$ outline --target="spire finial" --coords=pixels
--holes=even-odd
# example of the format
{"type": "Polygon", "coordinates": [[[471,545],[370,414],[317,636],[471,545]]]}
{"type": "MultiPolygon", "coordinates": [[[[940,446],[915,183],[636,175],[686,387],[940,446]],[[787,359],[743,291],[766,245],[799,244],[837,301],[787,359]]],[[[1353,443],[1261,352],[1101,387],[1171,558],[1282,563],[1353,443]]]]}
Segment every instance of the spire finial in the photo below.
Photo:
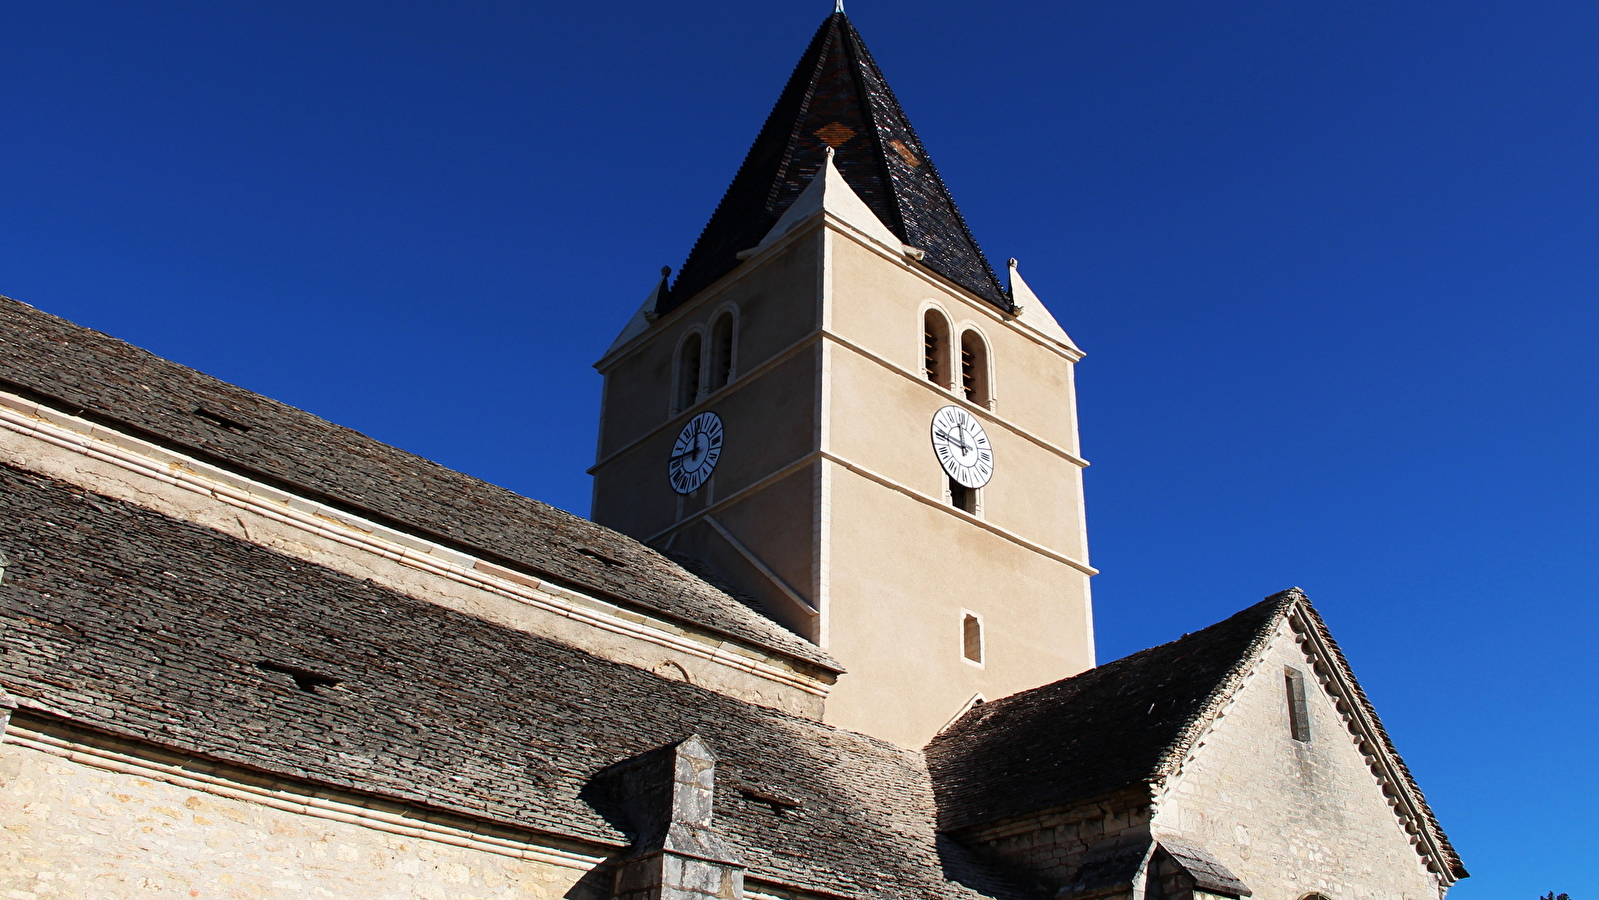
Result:
{"type": "Polygon", "coordinates": [[[845,12],[844,7],[844,0],[835,0],[834,14],[842,14],[845,12]]]}

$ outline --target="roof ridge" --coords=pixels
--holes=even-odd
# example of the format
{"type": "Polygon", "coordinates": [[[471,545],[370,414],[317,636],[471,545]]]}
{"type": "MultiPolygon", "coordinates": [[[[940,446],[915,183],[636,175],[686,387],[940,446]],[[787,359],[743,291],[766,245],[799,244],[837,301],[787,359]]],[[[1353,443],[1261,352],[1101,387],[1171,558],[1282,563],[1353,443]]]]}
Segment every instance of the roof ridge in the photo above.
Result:
{"type": "Polygon", "coordinates": [[[1165,748],[1148,780],[1151,784],[1160,783],[1177,774],[1198,740],[1216,719],[1229,698],[1243,685],[1263,649],[1268,645],[1277,626],[1296,604],[1308,602],[1301,589],[1294,587],[1268,596],[1258,603],[1209,628],[1215,628],[1267,605],[1274,607],[1271,615],[1261,621],[1248,645],[1213,687],[1201,705],[1197,707],[1178,731],[1176,739],[1165,748]]]}

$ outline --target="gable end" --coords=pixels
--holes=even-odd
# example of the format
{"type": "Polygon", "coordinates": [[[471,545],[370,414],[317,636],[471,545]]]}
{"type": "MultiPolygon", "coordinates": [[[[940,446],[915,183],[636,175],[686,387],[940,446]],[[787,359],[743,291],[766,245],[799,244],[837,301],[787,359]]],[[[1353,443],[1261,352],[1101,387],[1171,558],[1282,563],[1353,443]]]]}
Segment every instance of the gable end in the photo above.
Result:
{"type": "Polygon", "coordinates": [[[1405,833],[1428,869],[1447,887],[1468,874],[1390,739],[1321,616],[1296,587],[1267,599],[1279,602],[1277,612],[1267,619],[1245,653],[1167,750],[1151,782],[1157,803],[1174,788],[1176,781],[1204,743],[1203,738],[1217,725],[1244,685],[1256,673],[1279,623],[1286,621],[1321,686],[1331,700],[1405,833]]]}

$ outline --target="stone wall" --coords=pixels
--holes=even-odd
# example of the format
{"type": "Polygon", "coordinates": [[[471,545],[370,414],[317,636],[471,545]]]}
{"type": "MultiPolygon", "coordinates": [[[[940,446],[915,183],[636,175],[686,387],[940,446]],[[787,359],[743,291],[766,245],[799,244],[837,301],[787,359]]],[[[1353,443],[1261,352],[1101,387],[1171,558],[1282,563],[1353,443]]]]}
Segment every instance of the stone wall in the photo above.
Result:
{"type": "Polygon", "coordinates": [[[1066,811],[1056,811],[1008,820],[960,835],[959,841],[985,855],[1018,867],[1052,889],[1065,885],[1090,847],[1101,848],[1124,841],[1131,844],[1146,840],[1150,833],[1146,796],[1141,793],[1113,796],[1066,811]]]}
{"type": "Polygon", "coordinates": [[[142,898],[419,898],[443,900],[600,900],[610,885],[597,869],[604,850],[564,845],[521,832],[289,782],[191,758],[170,756],[144,745],[48,726],[20,715],[12,720],[0,757],[0,897],[22,900],[142,898]]]}
{"type": "Polygon", "coordinates": [[[1174,833],[1216,856],[1253,890],[1255,900],[1295,900],[1314,890],[1337,900],[1430,900],[1441,895],[1438,879],[1429,873],[1338,710],[1297,641],[1293,630],[1284,622],[1245,685],[1160,800],[1152,827],[1158,833],[1174,833]],[[1310,730],[1309,741],[1296,741],[1291,733],[1285,671],[1289,666],[1303,673],[1310,730]]]}

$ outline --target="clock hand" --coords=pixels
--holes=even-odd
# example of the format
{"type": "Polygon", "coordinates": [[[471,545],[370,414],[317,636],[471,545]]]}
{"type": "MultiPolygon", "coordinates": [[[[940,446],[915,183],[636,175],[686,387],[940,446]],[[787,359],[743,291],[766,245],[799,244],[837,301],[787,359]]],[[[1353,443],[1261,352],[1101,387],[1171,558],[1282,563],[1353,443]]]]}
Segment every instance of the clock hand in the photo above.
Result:
{"type": "Polygon", "coordinates": [[[945,432],[940,431],[934,433],[938,436],[960,448],[963,454],[970,452],[971,448],[960,438],[945,432]]]}
{"type": "Polygon", "coordinates": [[[942,432],[937,432],[938,436],[951,443],[960,449],[962,456],[971,452],[972,448],[966,444],[963,440],[942,432]]]}

